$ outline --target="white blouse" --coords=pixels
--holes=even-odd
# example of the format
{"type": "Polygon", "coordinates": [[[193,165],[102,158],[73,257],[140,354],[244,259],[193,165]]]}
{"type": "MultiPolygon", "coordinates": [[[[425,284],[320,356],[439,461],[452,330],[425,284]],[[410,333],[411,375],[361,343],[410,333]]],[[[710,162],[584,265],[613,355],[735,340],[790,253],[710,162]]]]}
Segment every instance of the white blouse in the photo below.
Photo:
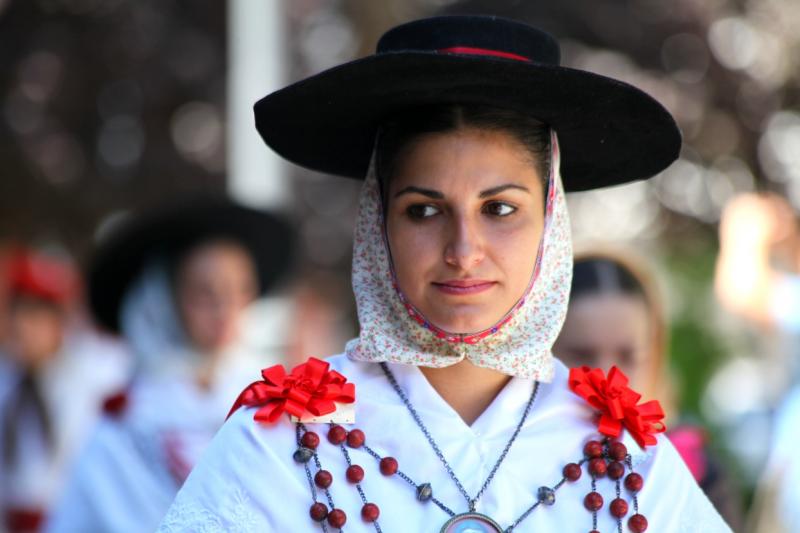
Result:
{"type": "Polygon", "coordinates": [[[104,532],[115,533],[151,532],[157,527],[185,478],[224,421],[233,400],[244,387],[258,377],[258,369],[271,359],[237,354],[216,374],[217,378],[208,389],[200,389],[190,371],[178,376],[170,372],[140,376],[127,393],[126,407],[120,412],[108,415],[98,424],[76,462],[61,498],[45,528],[50,533],[104,532]]]}
{"type": "MultiPolygon", "coordinates": [[[[24,410],[18,414],[18,461],[9,467],[0,459],[0,509],[38,509],[45,514],[59,496],[69,467],[100,416],[103,399],[123,385],[129,376],[129,356],[118,343],[90,332],[79,331],[70,333],[61,352],[37,374],[38,386],[51,421],[54,438],[52,449],[46,446],[37,421],[31,418],[24,410]]],[[[0,421],[11,414],[7,410],[16,408],[16,391],[22,376],[22,371],[0,354],[0,421]]],[[[2,446],[6,439],[0,423],[0,457],[4,452],[2,446]]]]}
{"type": "MultiPolygon", "coordinates": [[[[292,459],[297,448],[295,426],[285,417],[271,426],[253,421],[254,408],[241,408],[221,429],[177,496],[160,527],[159,532],[260,531],[322,531],[322,527],[308,516],[313,497],[304,467],[292,459]]],[[[540,385],[531,413],[491,484],[477,503],[477,511],[491,517],[505,530],[536,501],[539,487],[552,487],[561,479],[563,466],[581,459],[584,442],[598,438],[591,409],[567,388],[568,369],[558,362],[554,382],[540,385]]],[[[479,491],[517,425],[534,386],[532,380],[513,378],[485,411],[470,427],[436,392],[415,366],[390,365],[392,372],[471,498],[479,491]]],[[[380,455],[397,458],[400,469],[416,483],[431,483],[434,496],[457,513],[468,511],[468,505],[378,365],[351,361],[341,354],[327,360],[356,386],[356,427],[365,431],[367,444],[380,455]]],[[[722,533],[731,531],[696,484],[672,445],[663,437],[644,453],[626,434],[623,441],[633,456],[634,469],[644,477],[644,488],[638,495],[639,510],[649,521],[648,531],[663,533],[722,533]]],[[[432,502],[417,501],[414,487],[396,475],[387,478],[380,473],[377,461],[362,449],[348,449],[353,463],[361,465],[366,473],[361,486],[367,499],[380,507],[379,525],[383,532],[439,532],[449,516],[432,502]]],[[[593,529],[591,513],[582,505],[585,495],[591,491],[591,478],[585,471],[579,480],[559,487],[554,505],[538,507],[514,529],[521,532],[586,532],[593,529]]],[[[347,513],[347,532],[375,532],[375,526],[361,520],[362,500],[355,486],[345,480],[346,462],[341,450],[326,440],[328,425],[310,424],[306,427],[321,436],[318,455],[322,468],[331,472],[334,479],[330,492],[336,506],[347,513]]],[[[609,514],[609,503],[617,496],[614,482],[605,477],[596,484],[606,503],[598,513],[597,530],[604,532],[618,531],[616,519],[609,514]]],[[[622,526],[633,512],[632,498],[623,486],[622,493],[631,509],[622,526]]],[[[318,490],[318,500],[327,503],[323,492],[318,490]]],[[[310,464],[312,476],[316,470],[313,460],[310,464]]]]}

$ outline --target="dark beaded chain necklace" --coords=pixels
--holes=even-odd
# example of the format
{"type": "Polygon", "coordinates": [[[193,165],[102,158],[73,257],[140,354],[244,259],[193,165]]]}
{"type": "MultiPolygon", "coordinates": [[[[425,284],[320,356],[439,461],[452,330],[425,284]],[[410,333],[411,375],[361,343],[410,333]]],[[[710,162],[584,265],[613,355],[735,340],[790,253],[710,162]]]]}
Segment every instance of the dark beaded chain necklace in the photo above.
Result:
{"type": "Polygon", "coordinates": [[[476,506],[478,501],[487,489],[518,436],[528,416],[535,401],[539,388],[539,381],[534,382],[534,387],[526,404],[522,415],[514,431],[477,494],[471,498],[451,467],[410,401],[397,382],[394,375],[385,363],[381,363],[380,365],[389,382],[407,409],[447,472],[468,504],[469,511],[465,513],[456,513],[444,505],[438,505],[452,517],[442,528],[443,532],[457,529],[456,526],[473,522],[477,524],[487,524],[493,527],[489,531],[503,532],[494,520],[476,511],[476,506]]]}
{"type": "MultiPolygon", "coordinates": [[[[477,502],[486,490],[519,434],[530,412],[538,392],[539,383],[535,382],[533,390],[517,426],[476,496],[472,499],[457,477],[406,395],[385,363],[380,363],[385,375],[468,504],[468,512],[457,513],[435,497],[430,482],[418,483],[399,469],[398,461],[394,457],[382,456],[366,444],[365,433],[359,429],[347,430],[341,426],[332,423],[327,435],[329,443],[339,446],[348,466],[345,472],[346,480],[355,486],[362,501],[361,517],[366,522],[372,524],[377,533],[382,533],[378,520],[380,509],[375,503],[369,502],[361,484],[366,472],[361,466],[353,463],[348,449],[361,449],[377,461],[381,474],[388,477],[395,475],[407,483],[415,490],[418,501],[425,503],[432,502],[450,517],[442,526],[439,533],[456,533],[462,531],[477,531],[483,533],[510,533],[540,505],[555,505],[557,490],[567,482],[575,482],[581,477],[584,463],[588,465],[592,491],[584,497],[584,507],[592,513],[592,533],[597,533],[598,511],[604,507],[603,497],[597,490],[597,480],[607,476],[615,482],[616,498],[609,504],[609,512],[615,517],[618,533],[623,532],[622,519],[628,514],[629,504],[622,496],[622,486],[631,494],[634,513],[628,520],[628,529],[634,533],[643,533],[648,527],[646,518],[639,513],[637,493],[643,488],[643,478],[633,471],[632,459],[623,443],[608,440],[590,441],[584,447],[584,457],[576,463],[569,463],[562,469],[562,479],[552,486],[538,487],[536,501],[505,529],[490,517],[476,511],[477,502]],[[630,472],[622,482],[627,468],[630,472]]],[[[323,469],[316,450],[320,442],[319,435],[297,422],[296,433],[298,448],[294,453],[294,460],[304,465],[313,501],[309,514],[327,533],[329,525],[342,531],[348,518],[343,510],[336,508],[329,489],[333,481],[332,473],[323,469]],[[324,491],[327,504],[319,501],[317,488],[324,491]],[[316,474],[312,476],[310,462],[316,466],[316,474]]]]}

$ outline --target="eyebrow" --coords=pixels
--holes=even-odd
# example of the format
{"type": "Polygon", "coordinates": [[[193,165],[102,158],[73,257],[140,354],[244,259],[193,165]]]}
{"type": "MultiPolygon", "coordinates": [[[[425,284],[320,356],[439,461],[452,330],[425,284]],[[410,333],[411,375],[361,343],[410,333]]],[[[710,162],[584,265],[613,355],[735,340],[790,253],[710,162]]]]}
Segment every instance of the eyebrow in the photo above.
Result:
{"type": "Polygon", "coordinates": [[[479,197],[482,198],[490,197],[500,193],[506,190],[515,189],[530,193],[530,190],[526,187],[521,185],[515,184],[505,184],[485,190],[480,193],[479,197]]]}
{"type": "Polygon", "coordinates": [[[444,199],[444,194],[438,191],[423,188],[414,186],[408,186],[397,192],[394,196],[394,199],[404,194],[417,193],[428,197],[434,199],[444,199]]]}
{"type": "MultiPolygon", "coordinates": [[[[413,186],[407,186],[395,194],[394,199],[404,194],[416,193],[426,196],[430,198],[439,200],[444,199],[444,194],[439,191],[413,186]]],[[[490,197],[510,189],[515,189],[530,193],[530,190],[524,186],[516,184],[506,184],[484,190],[479,195],[480,199],[490,197]]]]}

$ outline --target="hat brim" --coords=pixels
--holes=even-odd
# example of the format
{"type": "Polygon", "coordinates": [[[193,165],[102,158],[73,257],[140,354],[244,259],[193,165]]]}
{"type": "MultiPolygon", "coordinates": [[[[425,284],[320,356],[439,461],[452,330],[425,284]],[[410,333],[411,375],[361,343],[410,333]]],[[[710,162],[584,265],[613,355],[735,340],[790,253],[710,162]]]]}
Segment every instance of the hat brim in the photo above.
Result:
{"type": "Polygon", "coordinates": [[[327,173],[362,179],[366,174],[377,128],[388,116],[413,107],[444,103],[489,105],[517,110],[549,124],[558,133],[562,156],[561,174],[567,191],[587,190],[651,177],[665,168],[679,156],[681,134],[671,114],[648,94],[626,83],[585,71],[563,67],[496,58],[420,52],[391,52],[371,56],[330,69],[266,96],[255,104],[256,126],[264,141],[281,156],[303,167],[327,173]]]}
{"type": "Polygon", "coordinates": [[[88,272],[88,292],[90,309],[98,324],[116,334],[120,331],[119,314],[123,299],[128,288],[151,258],[162,255],[168,258],[194,244],[198,244],[207,238],[228,238],[243,245],[250,253],[257,271],[260,294],[264,294],[286,273],[292,261],[292,233],[289,225],[272,214],[222,201],[198,201],[194,200],[161,209],[120,223],[97,248],[88,272]]]}

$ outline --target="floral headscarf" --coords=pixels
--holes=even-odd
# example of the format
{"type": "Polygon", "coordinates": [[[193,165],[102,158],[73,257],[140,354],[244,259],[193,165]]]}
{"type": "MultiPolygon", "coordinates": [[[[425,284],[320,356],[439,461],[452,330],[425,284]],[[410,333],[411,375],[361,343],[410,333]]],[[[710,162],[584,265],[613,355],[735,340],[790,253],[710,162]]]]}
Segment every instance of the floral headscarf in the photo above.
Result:
{"type": "Polygon", "coordinates": [[[511,375],[547,382],[553,379],[554,366],[551,348],[561,329],[567,310],[572,270],[572,253],[570,227],[561,177],[558,141],[555,132],[551,131],[551,160],[543,235],[539,245],[537,259],[528,289],[514,307],[490,329],[469,335],[447,333],[428,323],[419,311],[408,302],[396,286],[385,235],[381,196],[373,159],[361,193],[354,237],[352,279],[361,330],[359,336],[347,343],[346,354],[353,360],[373,362],[388,362],[431,367],[447,367],[467,358],[477,366],[489,368],[511,375]]]}

